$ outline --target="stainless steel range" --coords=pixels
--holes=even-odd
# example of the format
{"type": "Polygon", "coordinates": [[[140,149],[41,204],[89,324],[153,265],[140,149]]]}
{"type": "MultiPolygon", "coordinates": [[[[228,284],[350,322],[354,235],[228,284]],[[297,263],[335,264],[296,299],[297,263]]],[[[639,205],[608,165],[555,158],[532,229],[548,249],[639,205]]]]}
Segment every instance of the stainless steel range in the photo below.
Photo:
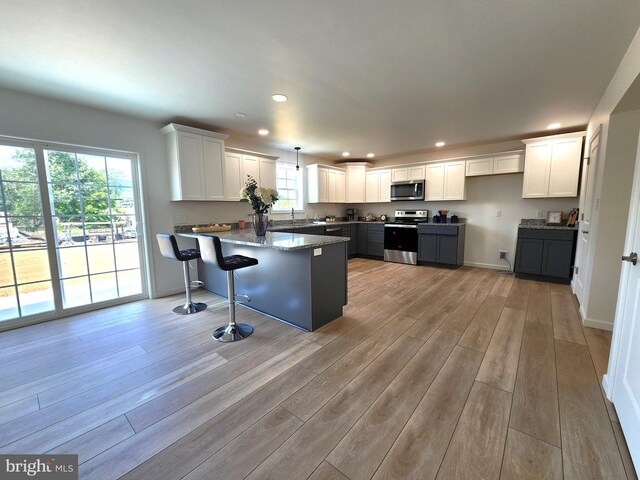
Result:
{"type": "Polygon", "coordinates": [[[418,241],[418,224],[428,222],[429,216],[429,211],[425,210],[407,211],[399,210],[395,212],[395,218],[385,223],[384,236],[384,261],[417,265],[418,241]]]}

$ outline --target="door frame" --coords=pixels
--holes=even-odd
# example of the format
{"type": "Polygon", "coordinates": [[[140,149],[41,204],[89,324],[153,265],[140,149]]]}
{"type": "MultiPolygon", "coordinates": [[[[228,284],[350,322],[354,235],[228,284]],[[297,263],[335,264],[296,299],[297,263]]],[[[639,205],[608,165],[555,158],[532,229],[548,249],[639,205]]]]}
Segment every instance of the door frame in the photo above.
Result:
{"type": "Polygon", "coordinates": [[[579,311],[583,324],[587,319],[588,295],[590,286],[593,263],[592,253],[593,249],[597,220],[595,205],[596,197],[595,193],[597,185],[597,180],[596,176],[598,172],[597,168],[600,163],[602,156],[602,141],[603,125],[599,124],[593,134],[589,137],[589,141],[585,145],[585,155],[589,157],[588,164],[583,160],[581,193],[580,204],[579,202],[581,215],[579,223],[580,227],[577,238],[576,265],[579,269],[578,275],[583,280],[580,289],[576,274],[572,279],[571,286],[579,302],[579,311]],[[589,182],[592,182],[593,189],[590,208],[591,215],[589,229],[590,227],[588,246],[585,252],[581,242],[583,225],[582,218],[585,212],[586,196],[589,182]],[[598,138],[598,149],[596,158],[591,159],[591,147],[595,138],[598,138]],[[587,176],[584,172],[588,172],[587,176]]]}
{"type": "MultiPolygon", "coordinates": [[[[608,399],[612,400],[615,384],[618,379],[619,359],[621,352],[621,345],[626,325],[624,323],[624,310],[627,300],[627,287],[629,280],[630,270],[631,266],[625,262],[622,266],[614,322],[607,373],[603,376],[602,383],[608,399]]],[[[636,233],[636,219],[640,217],[640,133],[635,166],[633,184],[628,217],[627,222],[627,229],[625,240],[624,254],[628,253],[632,247],[633,240],[636,233]]]]}

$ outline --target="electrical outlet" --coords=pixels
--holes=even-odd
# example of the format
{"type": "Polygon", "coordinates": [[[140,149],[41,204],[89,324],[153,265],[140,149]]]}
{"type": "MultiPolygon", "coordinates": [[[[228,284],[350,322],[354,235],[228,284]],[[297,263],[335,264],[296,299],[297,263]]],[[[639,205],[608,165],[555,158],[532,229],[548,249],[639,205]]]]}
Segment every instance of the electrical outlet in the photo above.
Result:
{"type": "Polygon", "coordinates": [[[183,225],[187,223],[187,216],[185,215],[174,215],[173,218],[173,224],[176,225],[183,225]]]}
{"type": "Polygon", "coordinates": [[[537,218],[543,218],[543,212],[542,210],[538,210],[537,213],[537,218]]]}
{"type": "Polygon", "coordinates": [[[497,210],[496,213],[496,217],[502,217],[502,210],[497,210]]]}
{"type": "Polygon", "coordinates": [[[506,260],[508,255],[508,252],[506,251],[500,251],[499,254],[499,258],[502,259],[506,260]]]}

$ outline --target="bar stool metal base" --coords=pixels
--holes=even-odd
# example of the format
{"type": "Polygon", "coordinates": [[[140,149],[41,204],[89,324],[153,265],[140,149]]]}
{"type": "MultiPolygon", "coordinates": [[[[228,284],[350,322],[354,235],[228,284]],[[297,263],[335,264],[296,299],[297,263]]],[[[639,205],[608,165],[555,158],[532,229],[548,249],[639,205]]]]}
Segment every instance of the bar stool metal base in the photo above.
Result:
{"type": "Polygon", "coordinates": [[[189,303],[175,307],[173,310],[174,313],[182,315],[194,314],[206,309],[207,305],[204,303],[197,302],[199,303],[189,303]]]}
{"type": "Polygon", "coordinates": [[[241,323],[233,325],[225,325],[218,328],[212,333],[213,340],[214,339],[221,342],[232,342],[241,340],[250,336],[253,332],[253,327],[247,324],[241,323]]]}

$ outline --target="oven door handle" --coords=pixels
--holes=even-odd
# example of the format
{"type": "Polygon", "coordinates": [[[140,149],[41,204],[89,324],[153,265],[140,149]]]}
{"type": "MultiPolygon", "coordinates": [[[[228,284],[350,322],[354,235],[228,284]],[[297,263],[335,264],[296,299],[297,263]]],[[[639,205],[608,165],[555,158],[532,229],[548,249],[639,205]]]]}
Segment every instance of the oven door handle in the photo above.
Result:
{"type": "Polygon", "coordinates": [[[385,224],[384,227],[387,228],[402,228],[417,229],[417,225],[406,224],[385,224]]]}

